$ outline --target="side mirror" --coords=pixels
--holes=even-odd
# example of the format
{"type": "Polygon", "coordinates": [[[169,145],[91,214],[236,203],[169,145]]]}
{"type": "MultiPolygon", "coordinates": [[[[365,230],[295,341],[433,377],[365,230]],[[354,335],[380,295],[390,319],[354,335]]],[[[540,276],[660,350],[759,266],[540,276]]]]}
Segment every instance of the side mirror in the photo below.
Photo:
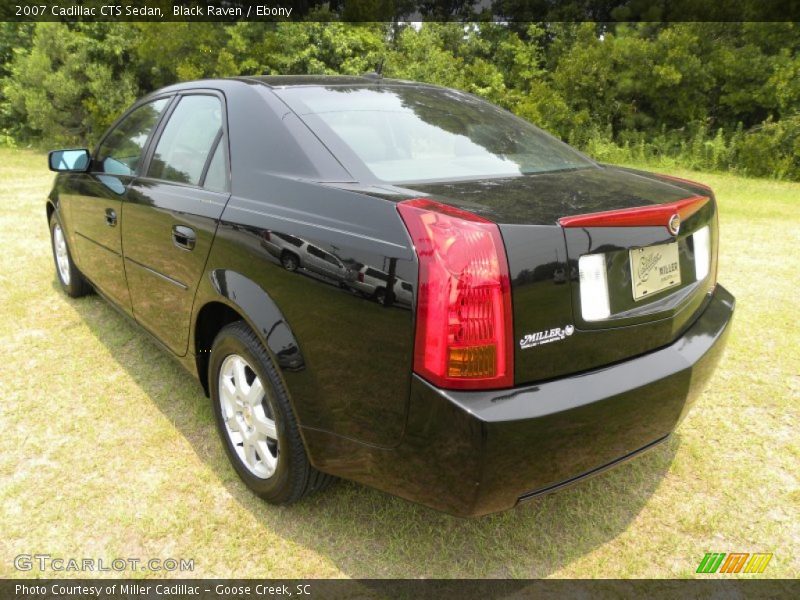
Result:
{"type": "Polygon", "coordinates": [[[89,168],[90,160],[90,154],[88,150],[84,149],[68,149],[64,150],[57,150],[49,152],[48,165],[50,170],[58,172],[85,172],[89,168]]]}

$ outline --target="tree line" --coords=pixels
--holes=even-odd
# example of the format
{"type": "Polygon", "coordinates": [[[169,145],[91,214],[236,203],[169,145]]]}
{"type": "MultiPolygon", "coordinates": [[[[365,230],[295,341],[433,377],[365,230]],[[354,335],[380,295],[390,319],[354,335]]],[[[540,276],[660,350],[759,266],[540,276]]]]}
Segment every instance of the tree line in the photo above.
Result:
{"type": "Polygon", "coordinates": [[[266,74],[362,74],[382,65],[383,76],[427,82],[465,90],[503,106],[603,161],[665,163],[710,170],[732,170],[748,175],[800,180],[800,25],[793,23],[434,23],[425,24],[313,22],[279,23],[0,23],[0,145],[92,145],[118,114],[141,95],[173,82],[208,77],[266,74]]]}

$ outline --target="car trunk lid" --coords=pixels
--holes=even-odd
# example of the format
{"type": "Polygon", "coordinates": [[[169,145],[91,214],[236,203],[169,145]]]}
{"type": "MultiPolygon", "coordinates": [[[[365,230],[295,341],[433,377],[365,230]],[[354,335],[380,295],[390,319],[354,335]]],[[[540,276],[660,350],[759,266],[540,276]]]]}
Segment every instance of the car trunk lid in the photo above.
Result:
{"type": "Polygon", "coordinates": [[[624,169],[602,167],[511,178],[415,185],[412,192],[474,212],[499,224],[508,258],[511,282],[515,341],[514,380],[517,385],[582,372],[640,355],[671,343],[696,319],[713,288],[716,270],[717,227],[715,202],[711,190],[691,183],[624,169]],[[605,277],[608,311],[600,317],[585,310],[596,291],[586,288],[586,277],[592,275],[605,277]],[[708,228],[708,274],[698,279],[696,250],[698,232],[708,228]],[[684,217],[676,234],[669,230],[670,219],[676,214],[684,217]],[[587,270],[585,256],[594,256],[595,271],[587,270]]]}

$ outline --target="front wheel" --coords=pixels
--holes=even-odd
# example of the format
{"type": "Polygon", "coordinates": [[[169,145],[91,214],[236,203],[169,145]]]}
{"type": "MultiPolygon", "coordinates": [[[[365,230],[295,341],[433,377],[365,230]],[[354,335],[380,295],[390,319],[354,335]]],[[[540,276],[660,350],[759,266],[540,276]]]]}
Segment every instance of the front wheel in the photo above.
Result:
{"type": "Polygon", "coordinates": [[[317,490],[327,486],[333,478],[318,471],[310,465],[285,388],[274,364],[257,337],[244,322],[240,321],[224,327],[217,336],[212,346],[209,369],[209,384],[218,430],[232,465],[245,484],[259,496],[274,504],[290,504],[317,490]]]}
{"type": "Polygon", "coordinates": [[[57,217],[55,211],[50,217],[49,223],[51,236],[51,244],[57,277],[63,291],[69,296],[75,298],[91,293],[91,287],[73,261],[67,243],[65,233],[57,217]]]}

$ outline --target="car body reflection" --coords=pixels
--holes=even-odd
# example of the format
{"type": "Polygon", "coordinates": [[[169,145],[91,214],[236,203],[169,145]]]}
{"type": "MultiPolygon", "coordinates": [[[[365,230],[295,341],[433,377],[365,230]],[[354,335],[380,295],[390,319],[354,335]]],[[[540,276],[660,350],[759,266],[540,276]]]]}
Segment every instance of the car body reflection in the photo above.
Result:
{"type": "Polygon", "coordinates": [[[388,298],[388,290],[393,290],[393,303],[411,307],[413,296],[413,287],[410,283],[374,267],[363,264],[358,270],[355,280],[349,284],[351,288],[368,298],[374,299],[381,304],[385,304],[388,298]]]}
{"type": "Polygon", "coordinates": [[[284,269],[290,272],[305,272],[320,276],[326,281],[334,283],[340,287],[383,305],[393,305],[410,309],[413,301],[413,288],[412,284],[380,268],[368,265],[351,258],[342,258],[333,251],[327,251],[318,244],[293,235],[272,230],[262,230],[259,234],[261,247],[280,262],[284,269]]]}

